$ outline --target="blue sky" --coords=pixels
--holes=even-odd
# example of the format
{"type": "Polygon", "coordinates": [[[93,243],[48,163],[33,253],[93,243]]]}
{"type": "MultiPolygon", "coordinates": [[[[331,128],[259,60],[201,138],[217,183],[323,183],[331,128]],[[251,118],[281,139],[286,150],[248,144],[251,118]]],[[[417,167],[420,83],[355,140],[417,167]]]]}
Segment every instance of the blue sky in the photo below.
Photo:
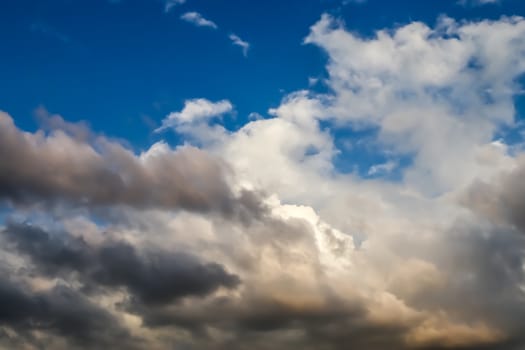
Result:
{"type": "Polygon", "coordinates": [[[80,0],[12,1],[0,5],[0,348],[67,350],[118,349],[229,350],[347,350],[524,350],[525,305],[525,2],[521,0],[80,0]]]}
{"type": "Polygon", "coordinates": [[[50,0],[46,1],[7,1],[2,4],[0,15],[0,37],[3,47],[0,63],[0,74],[4,83],[0,88],[0,106],[13,115],[21,126],[31,129],[37,128],[32,112],[39,106],[44,106],[51,112],[60,114],[71,120],[88,120],[93,128],[113,136],[127,139],[139,149],[147,148],[156,137],[149,132],[149,120],[157,124],[171,111],[180,109],[185,99],[204,97],[213,100],[228,98],[235,106],[236,115],[225,118],[226,127],[235,129],[243,125],[251,111],[266,115],[267,109],[278,106],[285,94],[308,87],[308,77],[325,77],[326,55],[315,46],[301,44],[310,27],[325,12],[333,14],[344,20],[348,29],[365,36],[373,35],[375,30],[399,26],[416,20],[433,25],[441,13],[459,19],[497,18],[501,16],[525,13],[525,4],[519,0],[512,0],[481,6],[459,5],[456,0],[424,1],[389,1],[371,0],[364,2],[348,1],[346,5],[337,0],[245,1],[227,1],[193,0],[174,7],[167,14],[162,0],[126,0],[116,1],[50,0]],[[181,14],[196,11],[217,24],[218,30],[195,26],[180,19],[181,14]],[[228,37],[232,32],[251,44],[245,58],[240,48],[232,45],[228,37]]]}

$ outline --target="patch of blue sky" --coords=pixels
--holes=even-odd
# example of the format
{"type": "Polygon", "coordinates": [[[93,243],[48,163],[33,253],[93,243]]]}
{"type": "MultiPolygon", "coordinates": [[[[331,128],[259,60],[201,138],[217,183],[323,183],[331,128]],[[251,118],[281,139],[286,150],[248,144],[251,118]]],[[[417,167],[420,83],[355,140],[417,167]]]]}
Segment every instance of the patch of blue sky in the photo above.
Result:
{"type": "Polygon", "coordinates": [[[388,147],[377,142],[379,128],[373,127],[358,129],[354,129],[349,126],[340,127],[329,121],[322,121],[320,124],[322,130],[329,133],[333,139],[337,152],[332,161],[335,172],[342,174],[353,174],[365,179],[378,178],[393,181],[401,181],[403,176],[403,170],[407,168],[412,162],[412,154],[393,153],[388,147]]]}

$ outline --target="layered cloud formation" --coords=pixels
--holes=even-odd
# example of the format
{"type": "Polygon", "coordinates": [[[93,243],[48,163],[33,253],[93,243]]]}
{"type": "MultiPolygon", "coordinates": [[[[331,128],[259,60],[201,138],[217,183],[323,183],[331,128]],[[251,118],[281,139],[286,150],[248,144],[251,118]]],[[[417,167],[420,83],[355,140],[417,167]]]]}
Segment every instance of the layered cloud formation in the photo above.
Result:
{"type": "MultiPolygon", "coordinates": [[[[121,142],[95,133],[83,124],[72,124],[41,111],[43,127],[34,133],[22,131],[7,113],[0,114],[0,192],[3,222],[0,231],[0,306],[0,345],[7,348],[48,349],[372,349],[523,349],[525,309],[525,189],[521,181],[525,167],[521,144],[499,139],[503,129],[516,130],[514,97],[522,91],[519,79],[525,71],[525,19],[516,17],[494,21],[458,22],[443,16],[433,29],[419,22],[377,32],[372,38],[363,38],[349,32],[338,19],[323,14],[304,41],[327,52],[327,94],[304,90],[289,94],[278,107],[234,131],[223,128],[218,117],[235,110],[231,101],[187,100],[183,110],[169,114],[157,132],[175,132],[186,142],[175,149],[160,141],[138,155],[121,142]],[[385,160],[362,171],[343,172],[336,164],[337,156],[362,146],[385,160]],[[336,133],[343,128],[355,130],[343,141],[336,133]],[[399,172],[399,178],[387,177],[393,171],[399,172]]],[[[344,161],[357,164],[348,153],[344,161]]]]}

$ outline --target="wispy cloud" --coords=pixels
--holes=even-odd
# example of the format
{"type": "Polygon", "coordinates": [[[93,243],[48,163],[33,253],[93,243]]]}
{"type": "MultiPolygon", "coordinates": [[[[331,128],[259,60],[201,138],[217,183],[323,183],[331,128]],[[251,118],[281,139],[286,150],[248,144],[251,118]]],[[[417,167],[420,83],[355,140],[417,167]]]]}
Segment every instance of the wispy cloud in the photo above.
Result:
{"type": "Polygon", "coordinates": [[[183,4],[187,1],[185,0],[166,0],[165,2],[165,6],[164,10],[166,14],[167,13],[171,11],[175,6],[183,4]]]}
{"type": "Polygon", "coordinates": [[[196,12],[188,12],[183,14],[180,18],[185,21],[199,27],[207,27],[215,29],[219,28],[218,27],[214,22],[203,17],[200,13],[196,12]]]}
{"type": "Polygon", "coordinates": [[[342,4],[344,5],[353,4],[362,4],[367,2],[367,0],[343,0],[342,4]]]}
{"type": "Polygon", "coordinates": [[[501,2],[503,0],[458,0],[457,4],[464,6],[480,6],[490,4],[497,4],[501,2]]]}
{"type": "Polygon", "coordinates": [[[233,45],[235,45],[241,47],[243,54],[246,57],[248,53],[249,47],[250,49],[250,44],[246,41],[242,40],[238,35],[232,33],[232,34],[229,35],[229,39],[232,41],[233,45]]]}
{"type": "Polygon", "coordinates": [[[397,162],[393,161],[389,161],[380,164],[376,164],[370,167],[368,173],[369,176],[377,175],[381,175],[390,173],[398,166],[397,162]]]}

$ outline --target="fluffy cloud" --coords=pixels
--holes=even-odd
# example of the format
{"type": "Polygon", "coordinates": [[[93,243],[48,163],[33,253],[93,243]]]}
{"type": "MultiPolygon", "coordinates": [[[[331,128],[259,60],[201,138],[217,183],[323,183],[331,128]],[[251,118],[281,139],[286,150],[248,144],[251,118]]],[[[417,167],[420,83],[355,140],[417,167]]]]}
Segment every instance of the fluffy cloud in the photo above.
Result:
{"type": "Polygon", "coordinates": [[[217,29],[218,27],[214,22],[206,19],[199,13],[197,12],[188,12],[183,14],[180,18],[185,21],[194,24],[195,26],[204,27],[208,27],[213,29],[217,29]]]}
{"type": "Polygon", "coordinates": [[[157,132],[169,127],[175,127],[186,124],[205,122],[211,118],[231,112],[233,110],[233,106],[228,100],[224,100],[213,102],[203,98],[193,99],[185,101],[184,108],[179,112],[174,112],[167,116],[163,121],[162,126],[157,132]]]}
{"type": "Polygon", "coordinates": [[[483,21],[475,23],[458,23],[444,16],[434,29],[422,23],[412,23],[392,31],[378,31],[374,39],[363,39],[348,32],[332,18],[325,15],[312,29],[305,42],[317,45],[327,51],[330,61],[327,68],[330,77],[328,83],[335,93],[327,114],[332,116],[341,125],[349,125],[357,129],[378,128],[377,141],[399,155],[413,155],[414,165],[405,175],[405,179],[422,191],[442,193],[467,183],[477,176],[489,176],[507,165],[505,154],[493,152],[493,135],[503,125],[511,125],[515,114],[513,96],[520,89],[515,80],[525,71],[522,54],[525,43],[522,38],[525,33],[525,21],[521,18],[503,18],[498,21],[483,21]],[[492,153],[490,161],[484,154],[492,153]]]}
{"type": "Polygon", "coordinates": [[[4,304],[17,306],[0,310],[0,344],[13,347],[81,348],[130,348],[122,338],[130,339],[136,348],[161,349],[174,346],[191,349],[344,349],[350,345],[365,349],[521,349],[525,343],[522,332],[525,309],[525,241],[523,217],[523,156],[509,151],[511,146],[495,139],[502,126],[513,127],[515,113],[513,96],[521,90],[517,79],[525,72],[525,21],[519,17],[469,23],[442,17],[435,28],[416,22],[364,38],[351,33],[337,20],[325,14],[312,28],[305,41],[327,52],[327,94],[299,91],[286,96],[280,105],[234,131],[227,131],[216,118],[234,109],[230,101],[187,100],[182,110],[168,115],[161,129],[170,128],[191,145],[173,149],[161,142],[139,155],[115,141],[95,134],[84,125],[70,124],[41,110],[44,127],[33,134],[19,130],[7,114],[0,114],[0,196],[8,208],[0,240],[0,260],[4,277],[0,284],[0,298],[4,304]],[[399,182],[339,171],[333,160],[340,153],[337,130],[370,131],[369,144],[387,160],[368,169],[371,176],[397,168],[401,175],[399,182]],[[407,164],[396,161],[402,157],[411,159],[407,164]]]}

